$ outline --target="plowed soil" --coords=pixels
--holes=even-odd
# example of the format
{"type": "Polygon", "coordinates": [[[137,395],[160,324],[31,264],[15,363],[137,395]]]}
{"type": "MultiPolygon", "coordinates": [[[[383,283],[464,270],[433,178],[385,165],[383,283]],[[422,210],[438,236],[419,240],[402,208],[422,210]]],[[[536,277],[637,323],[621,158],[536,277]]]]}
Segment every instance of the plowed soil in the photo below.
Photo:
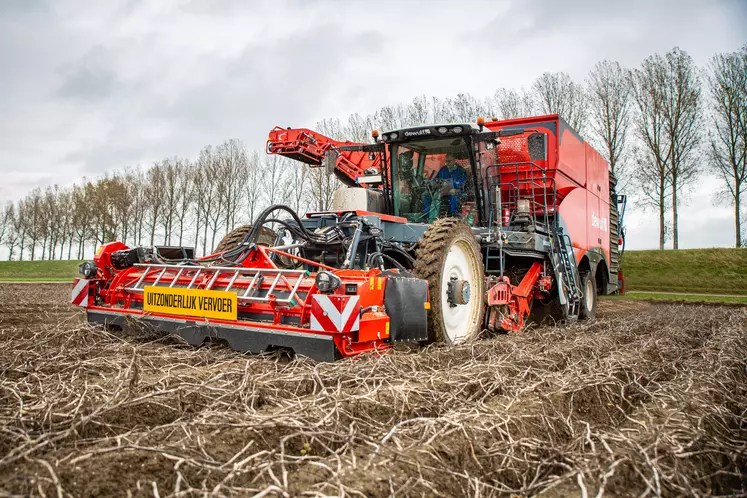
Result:
{"type": "Polygon", "coordinates": [[[215,344],[194,349],[172,338],[110,333],[85,325],[82,313],[68,305],[69,285],[0,285],[0,496],[322,496],[518,496],[542,494],[550,496],[742,495],[747,487],[747,313],[746,308],[602,301],[597,321],[570,326],[538,327],[519,335],[496,336],[453,347],[434,346],[330,364],[273,356],[247,356],[215,344]]]}

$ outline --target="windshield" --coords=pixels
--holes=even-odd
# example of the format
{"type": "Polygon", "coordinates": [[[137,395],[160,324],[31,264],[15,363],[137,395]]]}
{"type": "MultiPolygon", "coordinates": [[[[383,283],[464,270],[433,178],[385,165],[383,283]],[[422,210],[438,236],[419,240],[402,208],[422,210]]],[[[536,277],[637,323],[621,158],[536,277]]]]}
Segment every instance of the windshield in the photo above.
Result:
{"type": "Polygon", "coordinates": [[[407,218],[409,222],[430,223],[440,217],[460,217],[470,224],[477,221],[473,176],[468,147],[464,139],[460,137],[396,144],[392,146],[393,183],[394,205],[395,214],[407,218]]]}

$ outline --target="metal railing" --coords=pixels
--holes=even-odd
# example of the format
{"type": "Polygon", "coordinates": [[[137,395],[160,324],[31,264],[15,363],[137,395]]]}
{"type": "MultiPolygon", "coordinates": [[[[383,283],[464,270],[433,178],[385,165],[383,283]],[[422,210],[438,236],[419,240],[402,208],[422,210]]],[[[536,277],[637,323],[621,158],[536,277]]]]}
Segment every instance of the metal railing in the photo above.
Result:
{"type": "Polygon", "coordinates": [[[557,210],[557,191],[555,177],[548,175],[547,170],[532,162],[516,162],[514,163],[500,163],[488,165],[485,169],[484,180],[486,187],[486,197],[488,201],[490,227],[495,222],[502,224],[502,219],[495,220],[495,216],[502,217],[502,213],[496,213],[498,200],[496,196],[500,196],[501,209],[508,209],[510,213],[514,213],[520,200],[529,200],[529,213],[533,225],[549,231],[553,227],[557,210]]]}

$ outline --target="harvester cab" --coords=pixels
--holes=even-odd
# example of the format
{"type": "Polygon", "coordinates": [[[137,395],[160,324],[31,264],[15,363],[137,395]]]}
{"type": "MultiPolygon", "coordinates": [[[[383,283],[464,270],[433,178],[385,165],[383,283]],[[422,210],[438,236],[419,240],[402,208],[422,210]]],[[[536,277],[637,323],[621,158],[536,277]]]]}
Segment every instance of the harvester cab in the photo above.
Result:
{"type": "Polygon", "coordinates": [[[455,124],[403,129],[382,134],[382,141],[388,145],[391,159],[391,202],[394,215],[403,217],[412,223],[431,223],[442,217],[460,217],[469,224],[478,226],[483,223],[480,198],[481,170],[475,150],[475,144],[491,141],[495,147],[495,132],[482,133],[475,126],[467,124],[455,124]]]}
{"type": "Polygon", "coordinates": [[[281,348],[326,361],[367,352],[386,351],[399,341],[456,343],[484,331],[521,331],[533,315],[538,320],[547,315],[566,321],[595,316],[596,295],[618,288],[616,259],[609,257],[613,238],[617,252],[619,217],[614,217],[615,235],[610,236],[612,186],[605,161],[556,115],[513,120],[422,126],[373,134],[374,144],[337,141],[310,130],[275,127],[268,136],[267,153],[283,155],[336,174],[346,186],[333,194],[331,209],[301,216],[284,205],[269,206],[253,223],[229,232],[211,255],[195,258],[191,248],[131,248],[120,242],[103,245],[73,285],[73,302],[86,308],[89,321],[120,329],[142,324],[181,336],[192,345],[221,338],[240,351],[258,352],[281,348]]]}

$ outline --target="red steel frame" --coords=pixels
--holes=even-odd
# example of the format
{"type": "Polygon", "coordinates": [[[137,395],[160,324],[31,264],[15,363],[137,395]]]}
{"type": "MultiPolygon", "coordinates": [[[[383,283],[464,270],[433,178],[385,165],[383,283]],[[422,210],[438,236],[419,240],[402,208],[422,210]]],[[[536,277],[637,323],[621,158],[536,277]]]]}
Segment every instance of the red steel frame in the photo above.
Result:
{"type": "Polygon", "coordinates": [[[350,180],[354,184],[357,178],[366,175],[365,170],[372,168],[381,172],[380,155],[376,154],[370,156],[368,152],[344,150],[340,152],[339,147],[352,146],[361,146],[366,144],[347,141],[337,141],[311,130],[303,128],[289,128],[275,127],[270,132],[266,146],[267,153],[278,154],[307,163],[313,167],[321,166],[325,155],[328,151],[333,150],[337,152],[336,170],[350,180]]]}
{"type": "MultiPolygon", "coordinates": [[[[342,357],[355,355],[363,352],[389,349],[392,345],[385,340],[389,338],[389,316],[379,310],[383,309],[386,278],[379,269],[363,270],[337,269],[274,249],[256,245],[241,265],[248,270],[265,269],[283,271],[271,261],[269,253],[274,252],[332,272],[342,280],[342,284],[333,295],[345,296],[346,284],[356,284],[361,309],[370,308],[360,317],[360,330],[353,332],[344,332],[324,330],[311,330],[309,326],[312,303],[311,296],[319,293],[315,283],[315,274],[311,273],[299,283],[296,305],[280,305],[272,296],[265,302],[238,303],[238,313],[249,313],[273,318],[266,321],[208,319],[196,316],[183,317],[198,323],[221,325],[249,325],[253,328],[277,332],[293,332],[331,336],[342,357]],[[298,320],[298,326],[280,322],[288,316],[298,320]]],[[[145,268],[134,266],[112,274],[108,263],[112,252],[126,248],[123,243],[115,242],[101,246],[93,261],[101,268],[99,278],[90,281],[94,292],[98,292],[100,304],[93,304],[97,301],[91,298],[86,309],[93,311],[113,311],[122,315],[161,318],[173,318],[173,315],[142,311],[143,294],[126,290],[140,280],[143,286],[155,283],[158,272],[152,272],[141,280],[145,268]],[[111,280],[109,287],[104,289],[105,282],[111,280]]],[[[211,288],[218,290],[232,284],[231,288],[239,294],[249,286],[249,279],[235,279],[231,282],[233,275],[226,273],[215,278],[211,288]]],[[[186,287],[194,277],[176,275],[177,270],[168,270],[165,276],[169,284],[173,281],[175,287],[186,287]]],[[[193,288],[202,289],[214,275],[209,267],[204,266],[205,276],[193,288]]],[[[257,288],[266,290],[270,285],[266,278],[257,288]]]]}

